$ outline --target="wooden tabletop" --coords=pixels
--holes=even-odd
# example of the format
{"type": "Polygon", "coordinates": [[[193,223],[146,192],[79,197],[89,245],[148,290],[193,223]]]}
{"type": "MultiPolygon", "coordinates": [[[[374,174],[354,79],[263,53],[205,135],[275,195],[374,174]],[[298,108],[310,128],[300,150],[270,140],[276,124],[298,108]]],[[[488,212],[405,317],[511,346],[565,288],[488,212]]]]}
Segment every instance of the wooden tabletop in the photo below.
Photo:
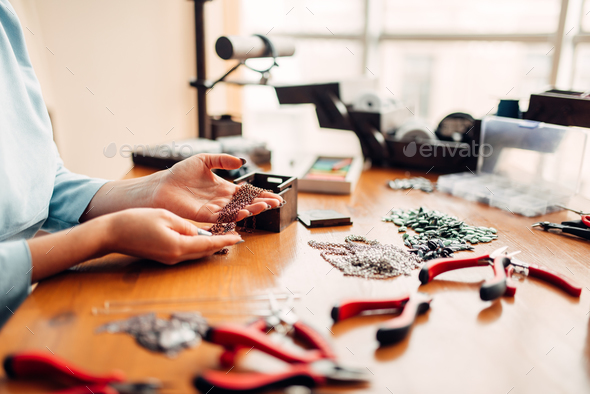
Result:
{"type": "MultiPolygon", "coordinates": [[[[43,281],[0,331],[0,356],[27,350],[50,351],[96,373],[117,369],[123,370],[131,380],[156,377],[168,383],[172,389],[166,392],[195,393],[190,384],[192,377],[207,368],[218,368],[219,347],[205,343],[171,358],[145,350],[126,334],[94,333],[98,325],[130,315],[92,315],[91,308],[103,306],[106,300],[168,299],[185,297],[242,296],[254,294],[300,292],[302,297],[294,302],[297,315],[330,339],[341,363],[365,369],[371,379],[370,386],[346,391],[384,393],[590,393],[590,343],[589,330],[590,243],[573,237],[547,233],[529,226],[539,218],[531,219],[438,192],[428,194],[418,191],[392,191],[385,186],[387,180],[406,176],[402,170],[372,169],[363,174],[353,195],[341,196],[299,193],[299,210],[332,209],[351,215],[353,226],[309,230],[297,221],[280,233],[255,232],[242,234],[246,242],[232,247],[229,254],[168,266],[119,255],[110,255],[43,281]],[[510,251],[521,250],[520,260],[547,266],[579,282],[584,288],[580,298],[574,298],[534,278],[518,279],[516,296],[486,303],[480,299],[478,289],[482,281],[493,274],[489,268],[470,268],[447,273],[419,289],[434,296],[430,311],[419,317],[407,338],[396,345],[380,348],[375,338],[376,330],[388,317],[359,317],[333,325],[329,313],[334,302],[351,297],[390,297],[418,288],[417,270],[411,276],[384,280],[368,280],[345,276],[321,258],[318,251],[306,245],[309,240],[340,242],[349,234],[365,235],[382,242],[403,246],[402,239],[395,225],[380,220],[392,207],[413,208],[421,206],[455,215],[472,225],[497,227],[500,238],[492,243],[476,245],[475,252],[487,252],[507,244],[510,251]]],[[[212,323],[246,321],[253,317],[233,315],[213,315],[209,312],[267,308],[265,303],[247,303],[237,300],[218,303],[184,305],[183,310],[203,310],[212,323]]],[[[242,358],[231,372],[250,369],[279,370],[286,366],[256,351],[242,358]]],[[[8,382],[1,371],[0,393],[47,392],[48,385],[8,382]]],[[[541,218],[555,222],[576,218],[576,214],[559,212],[541,218]]],[[[145,175],[150,170],[135,168],[130,176],[145,175]]],[[[576,200],[576,206],[589,210],[589,201],[576,200]]],[[[339,390],[328,388],[317,392],[334,392],[339,390]]]]}

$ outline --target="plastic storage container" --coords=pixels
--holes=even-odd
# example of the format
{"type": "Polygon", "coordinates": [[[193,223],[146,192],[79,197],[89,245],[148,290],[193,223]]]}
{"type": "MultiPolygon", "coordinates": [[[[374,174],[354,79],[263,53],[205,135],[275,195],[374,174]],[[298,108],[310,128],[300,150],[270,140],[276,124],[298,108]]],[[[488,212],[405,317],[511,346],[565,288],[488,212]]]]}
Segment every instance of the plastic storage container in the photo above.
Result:
{"type": "Polygon", "coordinates": [[[478,155],[478,164],[476,173],[468,172],[440,176],[437,185],[439,190],[473,201],[477,201],[518,214],[531,217],[545,214],[559,209],[557,204],[567,204],[569,200],[578,190],[587,137],[587,129],[554,125],[540,122],[491,116],[483,119],[481,129],[482,137],[478,155]]]}

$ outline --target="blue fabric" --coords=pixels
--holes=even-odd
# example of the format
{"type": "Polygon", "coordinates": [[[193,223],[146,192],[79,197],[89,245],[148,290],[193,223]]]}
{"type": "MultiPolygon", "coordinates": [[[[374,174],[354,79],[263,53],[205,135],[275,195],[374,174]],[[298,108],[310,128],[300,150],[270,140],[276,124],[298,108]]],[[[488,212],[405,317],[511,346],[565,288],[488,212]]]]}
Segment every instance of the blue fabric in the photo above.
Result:
{"type": "Polygon", "coordinates": [[[96,192],[106,181],[86,177],[69,172],[64,166],[53,141],[52,128],[40,87],[27,52],[22,28],[14,10],[8,0],[0,0],[0,328],[27,296],[30,288],[32,262],[26,239],[32,237],[40,228],[52,232],[72,227],[79,222],[79,218],[96,192]]]}

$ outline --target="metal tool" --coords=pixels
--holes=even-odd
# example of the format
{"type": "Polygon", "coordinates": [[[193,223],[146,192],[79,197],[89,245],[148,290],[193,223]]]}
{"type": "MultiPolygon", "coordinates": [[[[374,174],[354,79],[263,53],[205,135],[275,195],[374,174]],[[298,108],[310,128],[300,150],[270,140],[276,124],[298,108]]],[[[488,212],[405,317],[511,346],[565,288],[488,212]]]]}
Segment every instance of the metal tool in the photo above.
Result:
{"type": "MultiPolygon", "coordinates": [[[[183,311],[190,312],[196,310],[195,306],[184,306],[182,307],[145,308],[123,307],[125,308],[91,308],[91,313],[94,315],[106,315],[131,314],[164,313],[171,313],[183,311]]],[[[198,312],[209,317],[214,316],[267,316],[270,314],[267,309],[253,309],[249,308],[235,309],[205,309],[199,308],[198,312]]]]}
{"type": "Polygon", "coordinates": [[[381,300],[371,300],[367,299],[349,300],[340,303],[332,308],[331,315],[335,323],[361,314],[368,311],[381,311],[387,313],[398,313],[399,315],[388,321],[378,329],[376,337],[381,345],[387,345],[395,343],[405,338],[414,322],[417,315],[425,313],[429,308],[432,297],[422,293],[417,293],[412,295],[408,294],[403,295],[397,298],[381,300]]]}
{"type": "MultiPolygon", "coordinates": [[[[245,301],[266,301],[270,298],[268,294],[256,294],[252,295],[223,296],[203,297],[174,298],[162,299],[146,299],[124,300],[106,300],[103,307],[108,308],[115,306],[125,306],[167,304],[195,303],[208,302],[212,302],[245,301]]],[[[297,300],[301,295],[298,293],[283,293],[273,295],[277,299],[288,299],[291,297],[297,300]]]]}
{"type": "Polygon", "coordinates": [[[451,270],[463,268],[489,265],[493,259],[495,275],[493,279],[485,282],[480,291],[480,295],[483,300],[492,300],[502,296],[514,296],[516,289],[511,280],[513,273],[534,277],[557,286],[572,296],[579,297],[582,289],[576,282],[568,278],[549,268],[533,264],[526,263],[514,257],[518,252],[514,252],[509,254],[505,254],[507,247],[503,247],[487,255],[483,255],[465,259],[439,259],[430,261],[424,265],[419,275],[422,284],[426,284],[440,274],[451,270]],[[483,290],[487,282],[487,287],[483,290]],[[501,288],[505,288],[503,292],[501,288]]]}
{"type": "Polygon", "coordinates": [[[576,210],[568,207],[562,204],[557,204],[557,206],[565,210],[567,210],[578,214],[582,216],[586,215],[590,215],[590,212],[584,212],[580,210],[576,210]]]}
{"type": "Polygon", "coordinates": [[[579,214],[582,218],[580,220],[568,221],[561,222],[562,225],[581,228],[585,229],[586,228],[590,228],[590,212],[585,212],[578,210],[572,209],[560,204],[558,204],[558,206],[566,210],[579,214]]]}
{"type": "Polygon", "coordinates": [[[480,299],[487,301],[493,300],[505,294],[508,288],[510,293],[516,290],[513,285],[507,278],[505,271],[506,266],[510,263],[510,258],[521,252],[518,251],[506,254],[507,247],[502,247],[490,253],[478,256],[461,258],[457,259],[453,258],[444,258],[432,260],[426,263],[422,268],[419,274],[419,279],[423,285],[428,283],[433,280],[436,276],[448,271],[464,268],[483,266],[492,266],[494,270],[494,277],[485,281],[480,288],[480,299]]]}
{"type": "MultiPolygon", "coordinates": [[[[578,227],[579,225],[575,226],[563,224],[557,224],[546,221],[544,222],[533,223],[532,227],[542,227],[542,229],[546,231],[553,230],[559,230],[563,233],[574,235],[585,239],[590,240],[590,227],[583,222],[583,227],[578,227]]],[[[590,221],[590,217],[586,219],[590,221]]],[[[567,221],[563,223],[568,223],[567,221]]]]}
{"type": "Polygon", "coordinates": [[[87,394],[91,392],[95,394],[156,394],[163,386],[157,379],[150,379],[143,382],[127,382],[124,374],[120,371],[115,371],[102,375],[93,374],[74,365],[54,355],[41,352],[33,352],[20,353],[7,356],[4,361],[4,368],[9,378],[21,380],[44,379],[55,381],[70,385],[68,389],[56,392],[56,394],[87,394]]]}
{"type": "Polygon", "coordinates": [[[222,364],[227,364],[234,361],[238,351],[244,349],[256,349],[292,365],[286,372],[276,373],[229,373],[225,371],[208,370],[194,379],[194,386],[205,394],[214,387],[216,393],[257,392],[273,389],[282,389],[296,385],[310,388],[334,383],[349,384],[361,384],[367,381],[365,371],[341,366],[337,363],[335,355],[322,335],[299,320],[288,304],[281,308],[271,301],[272,315],[264,319],[260,319],[247,326],[228,324],[209,328],[203,336],[206,341],[223,346],[225,350],[221,358],[222,364]],[[310,349],[303,352],[292,352],[271,340],[267,333],[272,327],[276,329],[279,325],[283,326],[286,333],[291,333],[294,338],[307,344],[310,349]]]}
{"type": "Polygon", "coordinates": [[[516,258],[510,258],[510,265],[507,269],[507,276],[509,279],[513,272],[525,276],[529,276],[537,278],[554,285],[571,295],[575,297],[580,297],[582,289],[582,287],[572,280],[557,272],[546,267],[540,266],[539,265],[526,263],[516,258]],[[509,273],[508,268],[513,268],[509,273]]]}

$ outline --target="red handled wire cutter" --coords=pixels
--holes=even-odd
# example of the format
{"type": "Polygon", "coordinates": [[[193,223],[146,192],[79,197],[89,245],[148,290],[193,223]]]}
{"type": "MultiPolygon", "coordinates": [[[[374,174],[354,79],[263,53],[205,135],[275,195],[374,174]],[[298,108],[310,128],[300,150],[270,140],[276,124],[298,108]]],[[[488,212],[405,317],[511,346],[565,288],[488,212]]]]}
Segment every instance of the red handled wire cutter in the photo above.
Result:
{"type": "Polygon", "coordinates": [[[221,364],[227,368],[232,366],[238,351],[256,349],[290,364],[290,368],[284,372],[267,374],[254,372],[240,373],[229,373],[225,371],[208,370],[194,379],[194,385],[201,393],[206,393],[214,387],[216,393],[252,393],[275,389],[281,389],[295,385],[311,388],[332,383],[341,384],[361,384],[367,382],[366,373],[362,370],[345,367],[338,364],[334,353],[324,337],[309,326],[301,322],[290,308],[278,308],[275,298],[271,297],[271,315],[246,326],[229,324],[209,328],[203,336],[206,341],[223,346],[225,350],[221,357],[221,364]],[[303,352],[293,352],[272,341],[267,334],[272,328],[284,334],[292,332],[293,338],[304,343],[310,348],[303,352]]]}
{"type": "Polygon", "coordinates": [[[532,276],[556,285],[569,294],[578,297],[581,293],[581,287],[570,279],[548,268],[523,262],[513,257],[520,251],[505,254],[507,247],[503,247],[488,254],[457,259],[453,258],[434,259],[426,263],[422,268],[419,274],[419,278],[422,284],[426,284],[442,273],[457,269],[492,265],[494,272],[494,277],[484,282],[480,289],[480,298],[487,301],[496,299],[503,295],[510,296],[515,294],[516,288],[510,279],[513,273],[518,273],[527,276],[532,276]]]}
{"type": "Polygon", "coordinates": [[[99,394],[156,394],[162,386],[160,382],[154,379],[144,382],[126,382],[124,374],[120,371],[113,371],[108,374],[100,375],[92,374],[54,355],[41,352],[24,352],[7,356],[4,361],[4,368],[8,377],[12,379],[24,380],[43,379],[49,379],[70,386],[69,388],[56,392],[56,394],[86,394],[90,393],[99,394]]]}
{"type": "Polygon", "coordinates": [[[508,277],[510,277],[513,272],[521,275],[534,277],[545,281],[558,287],[570,295],[576,297],[580,297],[582,289],[582,287],[572,280],[557,272],[546,267],[540,266],[539,265],[526,263],[516,258],[510,258],[510,264],[506,271],[508,277]]]}
{"type": "Polygon", "coordinates": [[[407,335],[418,314],[423,314],[429,309],[432,297],[422,293],[417,293],[412,295],[408,294],[393,299],[377,300],[348,300],[340,303],[332,308],[331,316],[335,323],[361,314],[370,311],[388,311],[401,312],[398,316],[388,321],[378,329],[376,337],[381,345],[387,345],[392,344],[401,340],[407,335]]]}

